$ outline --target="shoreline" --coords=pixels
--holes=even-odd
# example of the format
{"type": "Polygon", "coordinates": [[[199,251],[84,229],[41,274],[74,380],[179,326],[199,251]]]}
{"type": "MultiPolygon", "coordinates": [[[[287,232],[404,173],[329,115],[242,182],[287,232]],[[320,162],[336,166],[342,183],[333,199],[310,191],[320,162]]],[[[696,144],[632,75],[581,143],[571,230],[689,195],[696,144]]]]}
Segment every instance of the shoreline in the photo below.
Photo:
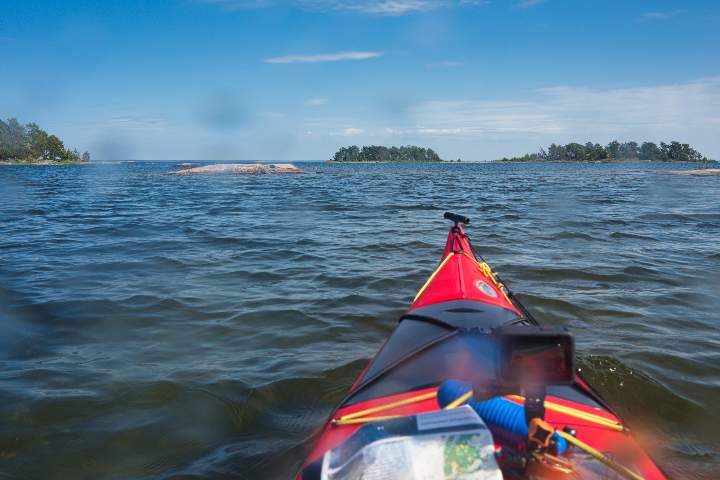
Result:
{"type": "Polygon", "coordinates": [[[584,161],[562,160],[531,160],[527,161],[519,160],[491,160],[486,163],[514,163],[525,164],[540,163],[563,164],[600,164],[623,163],[664,163],[671,164],[690,163],[695,164],[718,163],[717,160],[684,161],[662,160],[623,159],[613,160],[607,159],[609,160],[584,161]]]}
{"type": "Polygon", "coordinates": [[[56,162],[9,162],[1,161],[0,166],[53,166],[76,165],[86,165],[92,162],[75,162],[71,161],[65,162],[66,161],[56,162]]]}

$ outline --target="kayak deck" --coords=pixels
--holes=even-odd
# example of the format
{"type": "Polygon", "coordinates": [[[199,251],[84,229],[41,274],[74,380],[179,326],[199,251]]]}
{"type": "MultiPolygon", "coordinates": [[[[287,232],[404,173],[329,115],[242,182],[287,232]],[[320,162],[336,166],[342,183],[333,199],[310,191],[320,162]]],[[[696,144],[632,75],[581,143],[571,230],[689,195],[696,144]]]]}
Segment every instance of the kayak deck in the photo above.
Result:
{"type": "MultiPolygon", "coordinates": [[[[608,452],[635,452],[634,464],[639,466],[639,471],[646,480],[666,478],[651,459],[640,448],[630,434],[609,426],[614,424],[623,429],[620,419],[606,409],[568,400],[564,398],[549,395],[546,399],[546,413],[545,420],[558,429],[568,426],[577,430],[577,438],[601,451],[608,452]],[[583,414],[588,415],[586,419],[578,417],[583,414]],[[600,419],[607,421],[601,423],[600,419]]],[[[422,400],[357,418],[363,420],[375,417],[403,416],[436,411],[440,409],[434,396],[438,387],[423,389],[369,400],[337,409],[321,432],[318,439],[305,464],[305,469],[298,479],[309,480],[319,477],[319,463],[324,453],[340,444],[366,423],[335,424],[339,419],[361,412],[394,403],[410,400],[416,397],[426,397],[422,400]],[[306,468],[314,464],[315,468],[306,468]]]]}

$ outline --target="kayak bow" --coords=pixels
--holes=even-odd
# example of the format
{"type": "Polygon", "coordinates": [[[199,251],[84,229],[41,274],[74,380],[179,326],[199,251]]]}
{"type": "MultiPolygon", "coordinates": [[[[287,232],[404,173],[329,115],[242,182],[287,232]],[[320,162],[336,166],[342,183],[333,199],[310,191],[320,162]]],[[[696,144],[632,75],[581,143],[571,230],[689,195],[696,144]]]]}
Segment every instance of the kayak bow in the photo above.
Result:
{"type": "MultiPolygon", "coordinates": [[[[322,459],[327,452],[341,444],[365,424],[440,410],[442,400],[437,389],[450,378],[460,385],[488,385],[495,382],[497,357],[492,332],[500,328],[524,326],[530,328],[538,324],[482,257],[475,253],[463,226],[470,223],[466,217],[448,213],[444,216],[452,222],[440,263],[418,292],[393,333],[360,375],[321,430],[312,449],[297,476],[298,480],[321,479],[322,459]]],[[[544,400],[544,421],[562,436],[571,433],[578,440],[572,445],[585,445],[605,459],[620,455],[631,460],[638,477],[650,480],[665,479],[664,474],[638,445],[626,426],[578,374],[570,385],[549,385],[544,400]]],[[[606,468],[593,476],[578,476],[561,478],[616,478],[606,468]]],[[[522,406],[525,400],[520,394],[500,397],[513,404],[522,406]]],[[[463,397],[453,398],[451,408],[472,399],[469,391],[463,397]]],[[[504,470],[505,478],[531,478],[509,474],[504,470]]]]}

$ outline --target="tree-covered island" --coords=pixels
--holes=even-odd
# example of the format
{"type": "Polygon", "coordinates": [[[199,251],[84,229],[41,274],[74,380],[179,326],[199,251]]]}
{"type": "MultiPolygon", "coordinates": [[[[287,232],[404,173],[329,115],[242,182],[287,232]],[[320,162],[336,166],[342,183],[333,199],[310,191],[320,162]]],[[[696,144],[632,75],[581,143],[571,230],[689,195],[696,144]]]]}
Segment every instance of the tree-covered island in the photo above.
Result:
{"type": "Polygon", "coordinates": [[[11,118],[6,121],[0,120],[0,163],[27,164],[68,164],[90,162],[90,154],[85,151],[82,155],[76,150],[67,149],[62,141],[57,136],[49,134],[34,123],[20,124],[16,118],[11,118]]]}
{"type": "Polygon", "coordinates": [[[435,151],[429,148],[424,148],[410,145],[398,147],[372,146],[364,146],[360,148],[354,145],[347,147],[343,147],[338,150],[330,161],[333,162],[347,162],[351,163],[370,162],[405,162],[410,163],[415,162],[419,163],[438,162],[444,162],[435,151]]]}
{"type": "Polygon", "coordinates": [[[504,158],[495,161],[506,162],[531,162],[535,161],[578,162],[613,161],[649,161],[672,162],[695,162],[708,161],[708,159],[688,145],[673,140],[669,143],[661,142],[659,146],[652,142],[644,142],[640,144],[634,141],[621,143],[617,141],[613,141],[604,146],[597,143],[588,142],[584,144],[576,143],[570,143],[563,145],[551,144],[546,151],[542,147],[538,153],[531,153],[520,157],[504,158]]]}

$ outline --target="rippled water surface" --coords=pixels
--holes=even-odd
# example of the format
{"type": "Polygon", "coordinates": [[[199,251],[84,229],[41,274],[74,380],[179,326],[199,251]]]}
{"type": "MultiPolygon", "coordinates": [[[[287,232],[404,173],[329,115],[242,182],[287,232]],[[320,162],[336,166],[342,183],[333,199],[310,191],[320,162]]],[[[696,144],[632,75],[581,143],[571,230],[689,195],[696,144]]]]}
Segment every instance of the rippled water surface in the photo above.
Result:
{"type": "Polygon", "coordinates": [[[393,328],[394,323],[438,261],[446,233],[443,210],[462,212],[474,219],[468,230],[480,251],[542,322],[570,327],[577,336],[581,365],[598,389],[639,431],[663,469],[678,478],[716,478],[720,465],[720,328],[720,177],[681,177],[657,172],[677,166],[640,164],[570,165],[348,165],[302,164],[306,174],[290,176],[172,176],[173,163],[124,163],[110,165],[0,168],[0,478],[24,479],[227,478],[291,478],[303,457],[305,444],[393,328]]]}

